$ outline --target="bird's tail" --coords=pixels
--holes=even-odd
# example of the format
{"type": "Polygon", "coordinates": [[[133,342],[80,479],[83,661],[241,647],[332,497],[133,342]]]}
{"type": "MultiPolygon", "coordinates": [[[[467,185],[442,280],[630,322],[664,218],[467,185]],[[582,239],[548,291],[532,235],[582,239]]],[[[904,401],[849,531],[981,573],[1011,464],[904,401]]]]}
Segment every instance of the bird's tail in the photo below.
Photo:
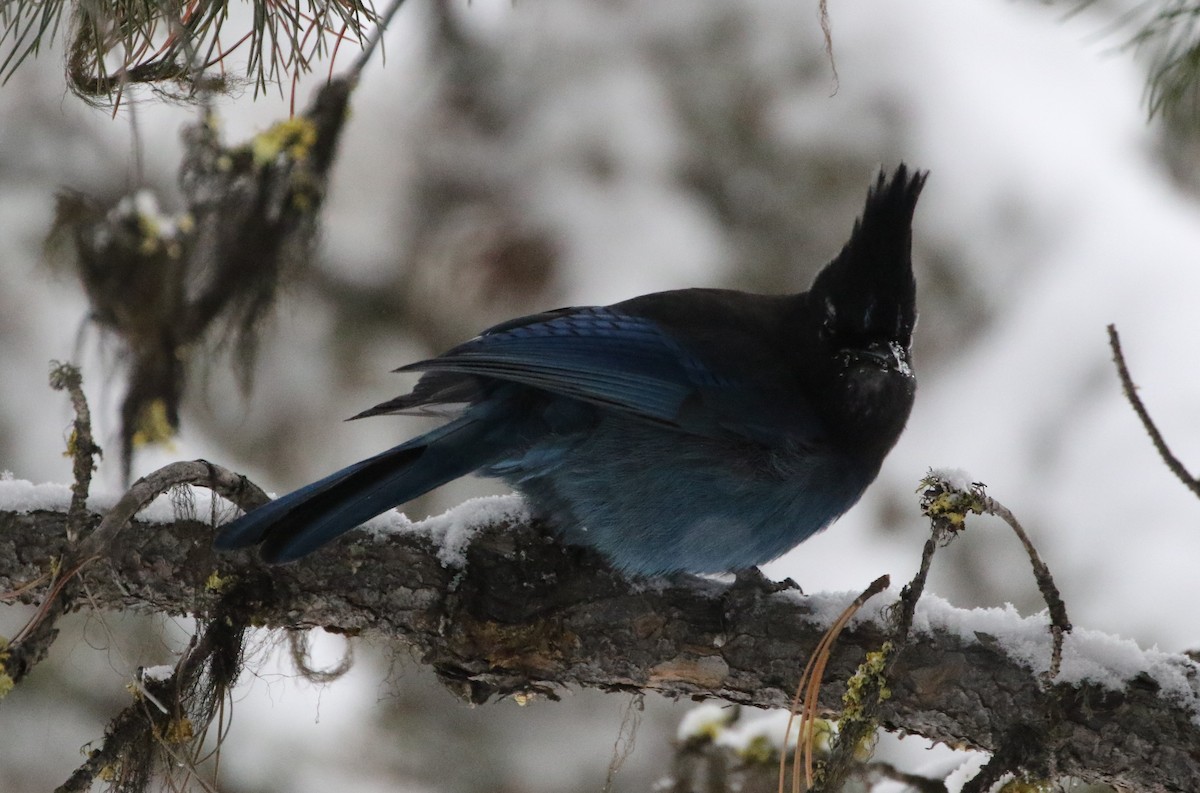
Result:
{"type": "Polygon", "coordinates": [[[352,465],[262,506],[223,527],[215,540],[214,546],[224,550],[259,545],[262,558],[269,563],[284,563],[300,558],[373,517],[491,462],[492,443],[488,443],[486,423],[467,415],[457,420],[380,454],[352,465]]]}

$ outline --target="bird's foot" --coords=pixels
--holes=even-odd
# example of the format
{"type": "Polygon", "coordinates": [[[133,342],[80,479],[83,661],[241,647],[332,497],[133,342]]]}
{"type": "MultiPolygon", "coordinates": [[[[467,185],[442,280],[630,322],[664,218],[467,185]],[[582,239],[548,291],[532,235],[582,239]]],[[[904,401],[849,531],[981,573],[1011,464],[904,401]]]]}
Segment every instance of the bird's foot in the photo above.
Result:
{"type": "Polygon", "coordinates": [[[735,571],[735,579],[731,588],[736,589],[754,589],[770,594],[793,590],[800,594],[804,594],[800,586],[792,578],[786,578],[782,581],[774,581],[766,577],[758,567],[752,567],[741,570],[735,571]]]}

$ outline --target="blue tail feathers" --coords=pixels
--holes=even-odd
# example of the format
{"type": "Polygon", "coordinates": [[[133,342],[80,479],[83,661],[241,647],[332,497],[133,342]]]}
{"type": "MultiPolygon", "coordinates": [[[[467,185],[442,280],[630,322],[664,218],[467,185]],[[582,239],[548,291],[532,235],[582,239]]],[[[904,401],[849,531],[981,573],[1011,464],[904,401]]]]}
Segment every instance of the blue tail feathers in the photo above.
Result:
{"type": "Polygon", "coordinates": [[[485,453],[487,443],[481,443],[478,423],[464,416],[457,421],[375,456],[354,464],[252,511],[222,528],[214,543],[217,548],[224,550],[259,545],[261,557],[268,563],[282,563],[298,559],[375,516],[474,470],[490,461],[485,453]]]}

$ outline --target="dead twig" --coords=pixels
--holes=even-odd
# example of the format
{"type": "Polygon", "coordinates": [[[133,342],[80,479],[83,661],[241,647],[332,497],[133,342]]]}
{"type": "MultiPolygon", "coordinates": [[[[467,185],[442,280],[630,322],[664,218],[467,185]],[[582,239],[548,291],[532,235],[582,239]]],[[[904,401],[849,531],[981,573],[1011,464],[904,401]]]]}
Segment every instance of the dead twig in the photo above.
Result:
{"type": "Polygon", "coordinates": [[[1164,462],[1173,474],[1200,499],[1200,481],[1190,473],[1180,460],[1171,452],[1164,439],[1137,393],[1137,387],[1133,382],[1121,348],[1119,336],[1114,324],[1109,324],[1107,328],[1111,348],[1113,352],[1114,360],[1124,393],[1164,462]]]}
{"type": "Polygon", "coordinates": [[[1047,674],[1047,679],[1053,679],[1058,673],[1061,666],[1063,635],[1072,629],[1065,605],[1048,567],[1041,558],[1032,542],[1011,511],[988,495],[985,499],[985,512],[997,516],[1006,522],[1015,533],[1025,549],[1029,558],[1039,590],[1047,606],[1051,622],[1050,628],[1053,638],[1053,644],[1051,664],[1047,674]]]}

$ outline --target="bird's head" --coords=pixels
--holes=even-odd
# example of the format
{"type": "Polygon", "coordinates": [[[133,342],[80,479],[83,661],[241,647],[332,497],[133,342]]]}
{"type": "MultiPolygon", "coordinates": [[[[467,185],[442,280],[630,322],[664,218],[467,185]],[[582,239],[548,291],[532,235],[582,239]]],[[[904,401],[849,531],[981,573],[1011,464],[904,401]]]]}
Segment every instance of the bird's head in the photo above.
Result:
{"type": "Polygon", "coordinates": [[[862,215],[856,222],[849,240],[838,255],[817,276],[809,292],[810,307],[820,324],[819,333],[831,349],[883,365],[901,365],[896,348],[908,350],[916,320],[915,285],[911,260],[911,227],[916,203],[926,178],[926,172],[911,172],[902,163],[890,178],[882,173],[868,195],[862,215]]]}
{"type": "Polygon", "coordinates": [[[890,177],[882,173],[868,195],[864,209],[842,251],[817,275],[807,296],[810,320],[816,324],[822,355],[837,375],[837,403],[865,420],[865,414],[879,412],[895,417],[897,405],[903,404],[902,427],[916,387],[909,354],[916,317],[915,286],[911,258],[911,227],[916,203],[928,172],[911,171],[902,163],[890,177]]]}

